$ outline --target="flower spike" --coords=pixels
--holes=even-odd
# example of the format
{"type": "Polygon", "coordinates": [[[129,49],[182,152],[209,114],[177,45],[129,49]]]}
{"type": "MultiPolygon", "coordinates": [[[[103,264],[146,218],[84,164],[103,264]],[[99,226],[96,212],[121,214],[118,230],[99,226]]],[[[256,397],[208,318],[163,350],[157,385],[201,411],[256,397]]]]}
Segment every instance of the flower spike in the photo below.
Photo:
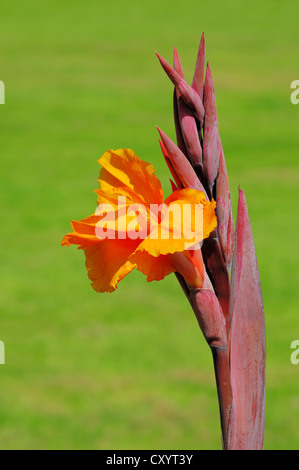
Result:
{"type": "Polygon", "coordinates": [[[260,449],[263,445],[264,423],[265,352],[264,331],[264,318],[260,284],[253,241],[244,194],[240,191],[236,232],[234,226],[228,177],[224,154],[218,129],[218,121],[214,86],[210,67],[208,62],[205,75],[205,41],[202,35],[199,47],[193,79],[191,88],[183,76],[181,63],[175,48],[173,69],[162,56],[157,55],[164,70],[174,85],[174,102],[175,124],[178,147],[160,130],[160,134],[173,169],[184,186],[203,187],[207,198],[216,198],[217,228],[202,242],[202,254],[205,268],[203,286],[197,290],[182,281],[182,277],[177,277],[193,309],[204,336],[212,350],[220,409],[223,449],[260,449]],[[230,267],[233,259],[232,277],[230,275],[230,267]],[[193,123],[196,118],[196,129],[193,123]]]}

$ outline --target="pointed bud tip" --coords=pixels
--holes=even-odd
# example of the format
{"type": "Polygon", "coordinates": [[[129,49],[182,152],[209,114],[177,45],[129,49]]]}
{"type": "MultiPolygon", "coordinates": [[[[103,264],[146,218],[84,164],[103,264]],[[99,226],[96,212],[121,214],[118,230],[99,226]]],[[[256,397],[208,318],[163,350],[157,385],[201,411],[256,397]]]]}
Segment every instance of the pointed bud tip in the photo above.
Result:
{"type": "Polygon", "coordinates": [[[214,93],[214,87],[212,74],[211,69],[209,62],[207,62],[206,69],[205,83],[205,87],[207,87],[213,90],[214,93]]]}
{"type": "Polygon", "coordinates": [[[240,184],[238,187],[239,201],[238,200],[239,205],[244,206],[248,205],[246,203],[245,192],[241,189],[240,184]]]}
{"type": "Polygon", "coordinates": [[[239,195],[238,204],[238,208],[237,221],[241,221],[242,219],[244,222],[244,218],[248,219],[248,223],[249,221],[249,217],[246,199],[245,197],[245,193],[239,186],[238,191],[239,195]]]}
{"type": "Polygon", "coordinates": [[[204,33],[203,31],[200,41],[200,48],[204,48],[205,46],[205,38],[204,33]]]}
{"type": "Polygon", "coordinates": [[[155,53],[161,63],[161,64],[166,63],[166,61],[156,50],[155,53]]]}
{"type": "Polygon", "coordinates": [[[156,53],[161,65],[165,72],[168,76],[174,85],[176,85],[182,78],[180,74],[172,67],[171,66],[160,54],[156,53]]]}
{"type": "Polygon", "coordinates": [[[174,46],[173,61],[173,66],[175,71],[184,79],[184,74],[180,58],[178,52],[177,48],[178,47],[174,46]]]}
{"type": "Polygon", "coordinates": [[[170,181],[171,188],[173,192],[177,190],[178,190],[178,188],[172,179],[170,177],[169,181],[170,181]]]}
{"type": "Polygon", "coordinates": [[[167,135],[156,125],[156,127],[161,137],[161,138],[163,142],[163,137],[167,135]]]}
{"type": "Polygon", "coordinates": [[[169,139],[165,133],[157,126],[156,127],[157,129],[161,138],[162,144],[165,145],[165,140],[168,141],[166,140],[170,140],[169,139]]]}

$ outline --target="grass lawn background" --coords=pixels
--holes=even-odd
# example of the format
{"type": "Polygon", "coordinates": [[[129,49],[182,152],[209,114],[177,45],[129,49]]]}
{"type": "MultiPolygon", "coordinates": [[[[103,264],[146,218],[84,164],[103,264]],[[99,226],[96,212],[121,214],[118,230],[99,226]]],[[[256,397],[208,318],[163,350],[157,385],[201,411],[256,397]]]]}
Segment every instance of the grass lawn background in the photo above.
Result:
{"type": "Polygon", "coordinates": [[[6,348],[6,365],[0,367],[0,449],[221,449],[218,405],[210,352],[174,276],[149,284],[141,273],[133,272],[119,284],[119,289],[111,295],[94,293],[87,278],[82,251],[60,247],[61,238],[70,230],[70,219],[81,219],[95,211],[98,167],[97,160],[107,148],[132,147],[140,157],[153,163],[166,193],[170,193],[168,172],[159,148],[156,123],[173,139],[172,86],[154,55],[155,49],[171,63],[174,44],[178,47],[187,80],[191,81],[201,32],[205,32],[208,59],[212,68],[217,102],[220,133],[225,151],[235,216],[238,184],[245,190],[254,234],[264,297],[267,343],[266,449],[299,449],[299,367],[290,363],[290,343],[299,337],[298,286],[298,189],[299,107],[290,103],[290,83],[299,77],[298,1],[236,1],[157,1],[145,2],[113,0],[23,2],[19,1],[1,3],[0,34],[0,78],[6,84],[6,104],[0,107],[1,206],[0,337],[6,348]]]}

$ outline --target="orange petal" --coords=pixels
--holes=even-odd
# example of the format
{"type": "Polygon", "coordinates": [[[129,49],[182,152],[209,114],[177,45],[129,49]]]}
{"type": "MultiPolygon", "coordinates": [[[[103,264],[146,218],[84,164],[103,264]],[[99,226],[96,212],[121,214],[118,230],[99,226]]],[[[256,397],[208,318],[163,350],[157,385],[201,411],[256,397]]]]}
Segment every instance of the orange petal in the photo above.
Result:
{"type": "Polygon", "coordinates": [[[76,244],[80,249],[86,246],[90,246],[91,244],[98,243],[100,239],[96,236],[95,229],[96,225],[101,218],[95,215],[93,215],[79,221],[71,221],[71,225],[73,229],[73,233],[69,233],[65,235],[62,241],[62,246],[69,246],[72,244],[76,244]]]}
{"type": "Polygon", "coordinates": [[[202,265],[199,263],[201,255],[201,250],[197,250],[192,253],[198,253],[200,257],[196,259],[190,256],[190,252],[186,251],[183,253],[175,253],[167,255],[175,267],[177,272],[181,274],[184,278],[187,283],[192,286],[200,289],[203,285],[204,275],[203,260],[202,265]]]}
{"type": "Polygon", "coordinates": [[[205,270],[203,258],[201,249],[196,249],[194,250],[189,250],[184,253],[185,255],[191,262],[196,268],[203,283],[204,278],[205,270]]]}
{"type": "Polygon", "coordinates": [[[98,292],[105,292],[112,293],[117,287],[118,282],[122,279],[135,268],[136,264],[128,260],[129,256],[133,253],[136,247],[136,241],[129,240],[112,240],[106,239],[94,245],[84,248],[86,259],[86,266],[89,278],[92,282],[93,289],[98,292]]]}
{"type": "Polygon", "coordinates": [[[138,236],[142,238],[145,238],[149,232],[148,228],[150,224],[150,211],[148,206],[131,190],[127,188],[120,192],[106,193],[100,190],[96,190],[98,196],[98,205],[96,213],[98,215],[102,215],[102,219],[98,222],[96,233],[100,239],[107,238],[132,239],[134,239],[138,236]],[[112,236],[105,234],[103,228],[106,227],[111,231],[112,236]],[[139,233],[137,234],[136,229],[139,233]]]}
{"type": "MultiPolygon", "coordinates": [[[[205,199],[204,195],[201,191],[187,188],[175,191],[165,200],[165,204],[160,206],[160,214],[156,213],[156,223],[151,226],[151,230],[147,238],[138,246],[138,251],[145,251],[155,257],[184,251],[190,249],[199,243],[210,234],[217,225],[217,221],[215,211],[216,204],[214,200],[210,202],[205,199]]],[[[155,219],[155,211],[151,205],[151,221],[155,219]]]]}
{"type": "Polygon", "coordinates": [[[151,164],[142,160],[130,149],[120,149],[116,150],[107,150],[98,161],[105,170],[101,170],[99,181],[100,189],[105,191],[122,186],[126,186],[142,197],[145,203],[149,204],[154,203],[163,203],[163,191],[159,179],[154,175],[155,169],[151,164]]]}
{"type": "Polygon", "coordinates": [[[112,187],[107,191],[101,189],[97,189],[94,191],[98,196],[97,201],[97,205],[108,202],[116,205],[117,208],[117,201],[119,197],[126,197],[128,205],[135,203],[144,204],[145,206],[145,202],[142,197],[142,196],[138,194],[133,190],[127,187],[119,186],[121,187],[112,187]]]}
{"type": "MultiPolygon", "coordinates": [[[[207,238],[210,234],[217,226],[217,220],[215,212],[216,204],[215,200],[207,201],[203,192],[194,189],[188,188],[184,188],[186,189],[181,189],[174,192],[165,200],[166,204],[170,205],[174,203],[185,204],[193,204],[191,205],[200,204],[203,206],[203,239],[207,238]]],[[[192,230],[196,228],[192,225],[192,230]]]]}
{"type": "Polygon", "coordinates": [[[136,265],[137,269],[147,276],[147,282],[163,280],[165,276],[176,271],[176,269],[169,259],[167,255],[161,255],[157,257],[152,256],[146,252],[137,251],[130,256],[130,261],[136,265]]]}
{"type": "Polygon", "coordinates": [[[128,259],[138,246],[140,240],[123,239],[123,240],[104,238],[101,241],[97,235],[96,227],[101,217],[93,215],[77,222],[72,221],[73,232],[66,235],[62,241],[62,246],[68,246],[72,244],[77,244],[79,249],[83,249],[86,257],[86,266],[90,280],[92,281],[92,287],[98,292],[111,292],[115,290],[119,281],[131,271],[136,265],[128,259]]]}

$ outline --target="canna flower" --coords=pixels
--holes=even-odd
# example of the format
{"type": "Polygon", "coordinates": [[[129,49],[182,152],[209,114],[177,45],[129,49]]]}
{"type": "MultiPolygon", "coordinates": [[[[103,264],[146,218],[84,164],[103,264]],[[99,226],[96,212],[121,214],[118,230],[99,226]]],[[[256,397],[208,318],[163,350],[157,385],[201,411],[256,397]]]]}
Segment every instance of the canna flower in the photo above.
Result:
{"type": "Polygon", "coordinates": [[[263,448],[265,412],[265,328],[262,293],[253,237],[244,193],[240,190],[235,228],[233,217],[227,168],[219,132],[215,93],[210,65],[205,63],[205,40],[202,34],[191,87],[186,81],[178,51],[174,48],[173,67],[157,53],[160,63],[173,84],[173,104],[176,144],[159,128],[161,150],[171,175],[172,194],[165,199],[161,184],[152,165],[142,160],[130,149],[108,150],[99,160],[101,167],[96,212],[85,219],[71,222],[73,232],[66,234],[62,241],[63,246],[76,245],[85,252],[87,272],[94,289],[99,292],[114,292],[119,281],[135,268],[147,276],[147,281],[160,280],[171,273],[175,273],[213,355],[219,405],[223,449],[254,450],[263,448]]]}
{"type": "Polygon", "coordinates": [[[62,241],[63,246],[76,245],[85,252],[87,272],[93,287],[97,292],[113,292],[117,287],[118,282],[135,268],[147,276],[147,281],[162,280],[165,276],[175,272],[181,274],[189,285],[198,288],[202,287],[204,278],[204,267],[200,247],[201,242],[217,227],[217,221],[215,211],[216,203],[213,199],[209,202],[201,190],[190,188],[177,188],[173,182],[174,192],[164,200],[163,189],[152,165],[142,160],[130,148],[106,151],[99,160],[101,167],[99,182],[99,189],[95,190],[97,197],[97,208],[94,214],[82,220],[71,222],[73,232],[66,234],[62,241]]]}

